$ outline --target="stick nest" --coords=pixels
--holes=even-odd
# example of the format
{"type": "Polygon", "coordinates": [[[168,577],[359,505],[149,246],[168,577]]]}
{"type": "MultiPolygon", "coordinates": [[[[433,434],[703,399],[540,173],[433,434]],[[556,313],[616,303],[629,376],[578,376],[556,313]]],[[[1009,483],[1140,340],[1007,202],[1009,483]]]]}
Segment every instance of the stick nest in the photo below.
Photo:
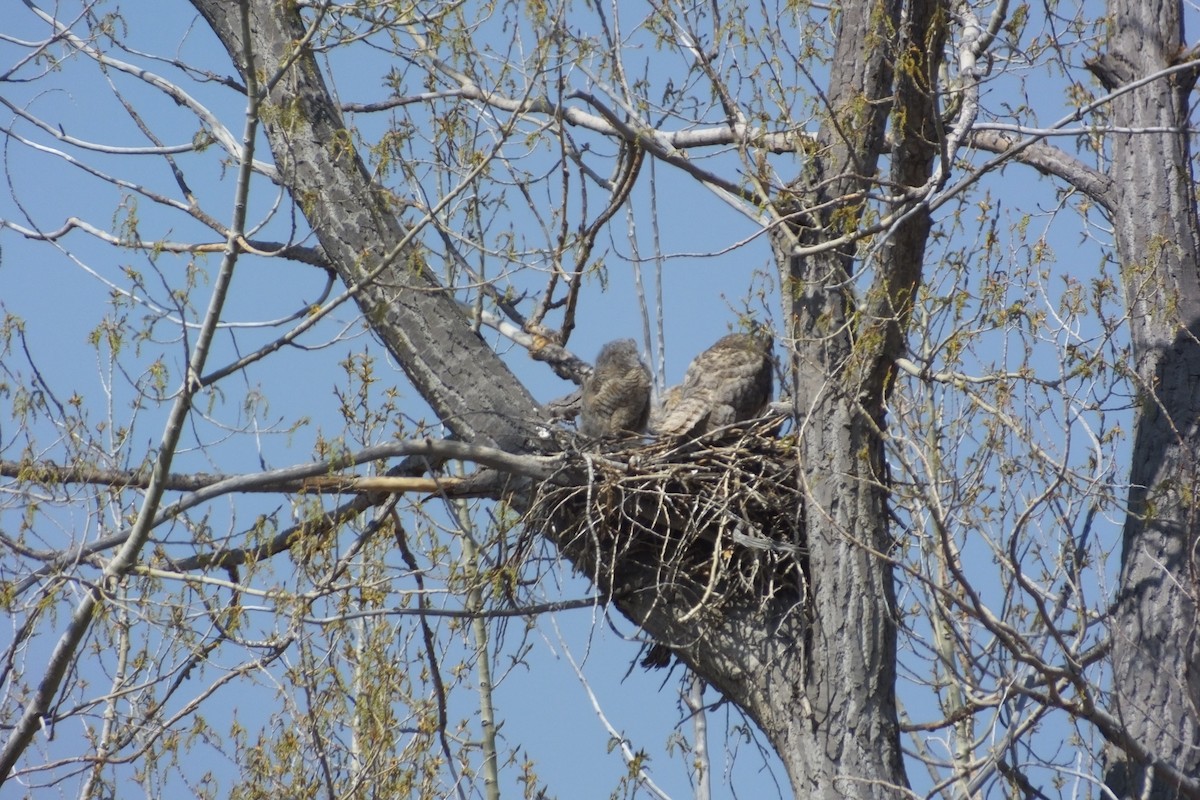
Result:
{"type": "Polygon", "coordinates": [[[539,485],[525,520],[527,530],[546,534],[598,588],[619,598],[624,591],[654,589],[663,601],[687,606],[683,620],[701,611],[715,611],[729,604],[767,603],[780,591],[802,602],[806,560],[799,466],[790,437],[778,438],[778,417],[716,439],[706,438],[691,442],[662,440],[647,444],[641,442],[575,454],[562,475],[539,485]]]}

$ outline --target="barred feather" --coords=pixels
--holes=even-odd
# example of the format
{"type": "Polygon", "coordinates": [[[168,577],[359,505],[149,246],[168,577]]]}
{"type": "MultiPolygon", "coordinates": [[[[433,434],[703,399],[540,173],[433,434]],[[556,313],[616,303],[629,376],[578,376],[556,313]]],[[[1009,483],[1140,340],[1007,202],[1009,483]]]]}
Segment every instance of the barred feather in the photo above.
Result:
{"type": "Polygon", "coordinates": [[[665,436],[701,435],[735,423],[760,416],[769,404],[773,388],[773,375],[771,355],[773,341],[768,334],[759,333],[751,334],[742,333],[725,336],[693,360],[687,371],[676,402],[656,415],[656,432],[665,436]]]}

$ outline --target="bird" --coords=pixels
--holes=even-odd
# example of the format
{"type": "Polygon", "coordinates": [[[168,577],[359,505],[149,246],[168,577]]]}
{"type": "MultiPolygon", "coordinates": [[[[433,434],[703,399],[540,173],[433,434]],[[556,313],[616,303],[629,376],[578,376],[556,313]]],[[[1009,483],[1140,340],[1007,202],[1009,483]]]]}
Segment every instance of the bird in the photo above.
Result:
{"type": "Polygon", "coordinates": [[[688,367],[682,386],[667,392],[663,408],[655,414],[654,431],[663,436],[698,436],[735,423],[761,416],[770,402],[773,390],[772,335],[764,328],[758,327],[753,333],[736,333],[725,336],[695,358],[688,367]]]}
{"type": "Polygon", "coordinates": [[[650,411],[651,374],[638,355],[638,349],[634,339],[620,339],[605,344],[600,350],[592,373],[583,384],[580,430],[584,435],[594,438],[612,438],[640,434],[645,431],[650,411]]]}

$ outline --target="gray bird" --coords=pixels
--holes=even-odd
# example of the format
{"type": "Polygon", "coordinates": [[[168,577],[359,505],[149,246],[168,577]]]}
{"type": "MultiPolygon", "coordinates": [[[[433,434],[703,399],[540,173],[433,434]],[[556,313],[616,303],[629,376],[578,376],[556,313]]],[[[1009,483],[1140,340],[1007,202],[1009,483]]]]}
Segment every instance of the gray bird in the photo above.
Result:
{"type": "Polygon", "coordinates": [[[637,345],[633,339],[621,339],[605,344],[600,351],[592,375],[584,382],[580,420],[580,430],[584,435],[595,438],[628,436],[643,433],[649,417],[651,377],[649,370],[639,357],[637,345]]]}
{"type": "Polygon", "coordinates": [[[772,338],[769,331],[761,328],[753,333],[739,333],[727,335],[696,357],[688,367],[683,384],[675,391],[668,392],[662,411],[656,414],[655,433],[666,436],[698,436],[728,425],[760,416],[764,413],[771,399],[773,389],[772,338]]]}

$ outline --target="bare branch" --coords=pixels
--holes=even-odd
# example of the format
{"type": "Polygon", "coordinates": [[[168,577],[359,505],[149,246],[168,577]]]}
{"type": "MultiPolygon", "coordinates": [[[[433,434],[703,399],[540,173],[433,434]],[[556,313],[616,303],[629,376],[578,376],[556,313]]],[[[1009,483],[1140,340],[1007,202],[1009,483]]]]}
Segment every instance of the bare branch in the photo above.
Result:
{"type": "MultiPolygon", "coordinates": [[[[249,151],[243,150],[245,143],[239,144],[233,135],[215,114],[180,87],[161,76],[132,64],[113,58],[98,50],[77,36],[51,15],[34,6],[30,0],[24,0],[25,4],[31,11],[54,29],[59,37],[77,50],[105,67],[133,76],[162,92],[180,105],[189,109],[204,123],[208,131],[229,155],[241,163],[246,161],[249,151]]],[[[253,171],[266,176],[276,183],[279,179],[276,169],[271,164],[251,160],[253,171]]]]}

